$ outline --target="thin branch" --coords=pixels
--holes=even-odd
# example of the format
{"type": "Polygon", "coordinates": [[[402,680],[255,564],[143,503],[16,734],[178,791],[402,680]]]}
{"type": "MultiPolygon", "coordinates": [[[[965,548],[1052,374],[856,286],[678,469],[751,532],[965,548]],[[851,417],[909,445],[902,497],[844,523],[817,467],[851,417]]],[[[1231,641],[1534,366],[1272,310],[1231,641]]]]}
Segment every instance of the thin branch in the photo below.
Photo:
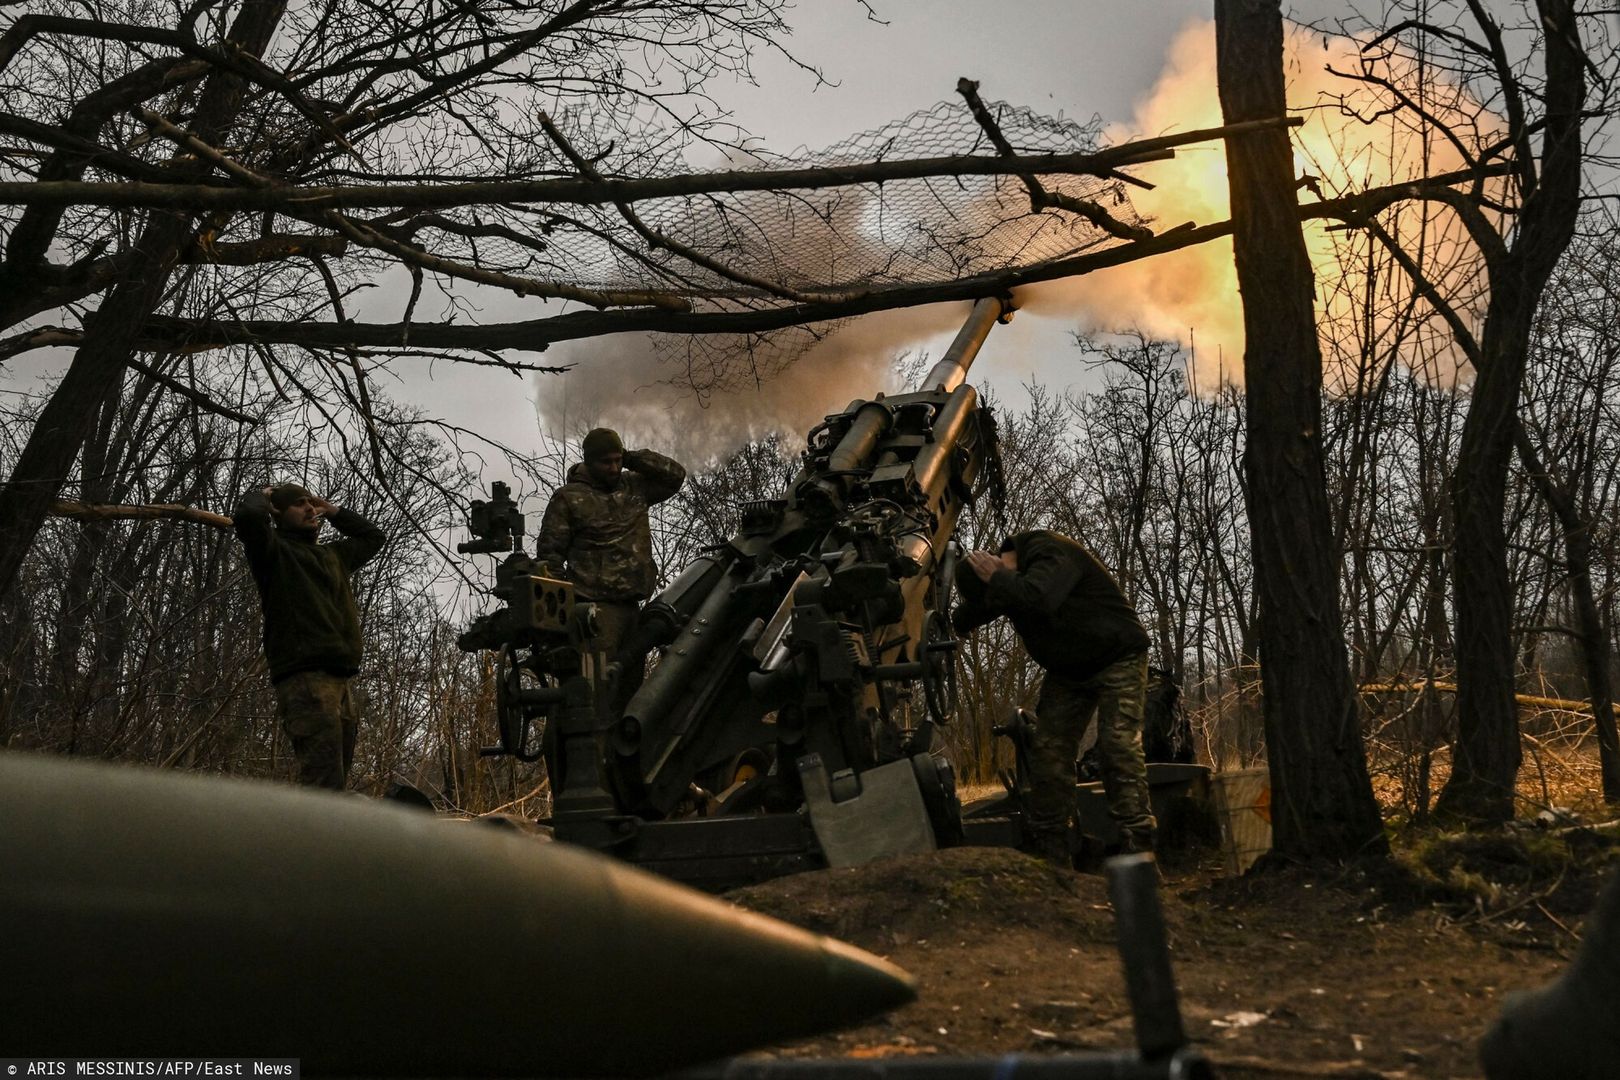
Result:
{"type": "Polygon", "coordinates": [[[1516,140],[1517,145],[1513,160],[1521,191],[1526,198],[1535,189],[1537,181],[1535,156],[1531,147],[1525,121],[1526,117],[1521,92],[1521,83],[1515,76],[1508,58],[1500,28],[1480,0],[1466,0],[1468,7],[1487,40],[1507,113],[1509,137],[1516,140]]]}
{"type": "Polygon", "coordinates": [[[483,268],[434,255],[420,248],[396,240],[334,211],[329,211],[323,216],[331,225],[354,242],[391,254],[410,265],[449,276],[511,291],[517,295],[574,300],[597,308],[649,306],[678,312],[690,310],[691,300],[677,293],[657,290],[595,290],[560,282],[529,278],[483,268]]]}
{"type": "MultiPolygon", "coordinates": [[[[352,402],[359,414],[367,435],[372,461],[379,484],[383,484],[386,473],[382,458],[382,440],[377,428],[364,370],[360,363],[358,353],[351,345],[343,350],[356,380],[356,400],[352,402]]],[[[317,256],[312,259],[326,285],[334,313],[342,324],[349,322],[342,303],[342,292],[324,259],[317,256]]]]}
{"type": "MultiPolygon", "coordinates": [[[[646,225],[626,201],[616,201],[615,207],[630,226],[653,250],[666,250],[696,265],[734,282],[779,298],[800,303],[830,302],[842,298],[839,294],[820,292],[805,292],[744,273],[675,241],[646,225]]],[[[541,112],[537,117],[547,135],[583,176],[599,183],[603,178],[586,158],[578,152],[554,124],[548,114],[541,112]]]]}
{"type": "Polygon", "coordinates": [[[285,78],[257,57],[228,40],[218,47],[203,44],[188,32],[133,24],[120,24],[91,19],[31,14],[19,18],[0,38],[0,69],[4,68],[30,39],[40,33],[53,33],[97,39],[165,46],[256,83],[281,96],[326,136],[363,165],[365,161],[324,112],[316,107],[285,78]]]}
{"type": "MultiPolygon", "coordinates": [[[[1151,230],[1120,221],[1098,203],[1048,191],[1032,173],[1020,173],[1019,177],[1029,194],[1031,210],[1036,213],[1049,208],[1059,208],[1077,214],[1116,238],[1127,240],[1143,240],[1153,236],[1151,230]]],[[[957,83],[957,90],[966,100],[972,114],[1002,157],[1011,159],[1018,156],[978,94],[978,83],[962,77],[957,83]]],[[[1109,173],[1110,179],[1122,174],[1109,173]]]]}
{"type": "MultiPolygon", "coordinates": [[[[646,290],[593,290],[563,283],[527,278],[486,269],[437,256],[397,240],[331,209],[313,215],[313,220],[333,228],[353,242],[394,255],[407,264],[462,279],[513,291],[516,295],[575,300],[598,308],[645,305],[676,310],[689,310],[691,301],[674,293],[646,290]]],[[[293,190],[242,165],[204,141],[176,127],[159,114],[143,108],[134,112],[163,136],[221,169],[254,191],[287,193],[293,190]]]]}
{"type": "MultiPolygon", "coordinates": [[[[1456,213],[1484,258],[1488,274],[1493,277],[1501,273],[1508,256],[1508,248],[1500,233],[1495,230],[1477,204],[1467,196],[1441,182],[1428,181],[1409,185],[1396,185],[1339,199],[1327,200],[1317,205],[1328,211],[1320,216],[1337,217],[1354,226],[1363,227],[1378,213],[1399,202],[1422,201],[1441,202],[1456,213]]],[[[1457,178],[1473,177],[1474,173],[1470,171],[1457,178]]]]}
{"type": "Polygon", "coordinates": [[[175,379],[146,364],[131,358],[128,362],[129,367],[208,412],[251,426],[259,424],[260,419],[217,402],[202,392],[175,379]]]}

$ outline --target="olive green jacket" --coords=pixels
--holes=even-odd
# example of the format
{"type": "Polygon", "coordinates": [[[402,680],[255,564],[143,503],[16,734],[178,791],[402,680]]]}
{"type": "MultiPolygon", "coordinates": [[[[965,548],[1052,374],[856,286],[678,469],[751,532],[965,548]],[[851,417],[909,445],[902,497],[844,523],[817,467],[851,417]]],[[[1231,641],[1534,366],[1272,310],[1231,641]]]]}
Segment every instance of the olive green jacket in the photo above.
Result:
{"type": "Polygon", "coordinates": [[[647,450],[635,450],[624,453],[624,468],[615,487],[605,488],[594,485],[582,463],[571,467],[566,484],[555,491],[545,511],[536,544],[537,557],[574,582],[581,598],[599,602],[637,602],[649,598],[657,585],[657,567],[653,559],[648,508],[674,495],[684,483],[686,469],[671,459],[647,450]]]}
{"type": "Polygon", "coordinates": [[[987,584],[965,590],[952,616],[952,626],[964,634],[1000,616],[1009,617],[1032,659],[1049,672],[1071,680],[1086,680],[1125,657],[1148,652],[1149,640],[1132,606],[1101,561],[1083,545],[1059,533],[1037,529],[1012,536],[1019,569],[998,569],[987,584]]]}
{"type": "Polygon", "coordinates": [[[264,617],[264,646],[272,682],[305,670],[323,670],[341,676],[358,672],[363,648],[360,619],[350,583],[351,574],[380,551],[387,539],[379,529],[353,510],[340,509],[329,521],[345,538],[326,544],[274,527],[271,504],[262,491],[254,490],[243,497],[232,518],[261,597],[264,617]]]}

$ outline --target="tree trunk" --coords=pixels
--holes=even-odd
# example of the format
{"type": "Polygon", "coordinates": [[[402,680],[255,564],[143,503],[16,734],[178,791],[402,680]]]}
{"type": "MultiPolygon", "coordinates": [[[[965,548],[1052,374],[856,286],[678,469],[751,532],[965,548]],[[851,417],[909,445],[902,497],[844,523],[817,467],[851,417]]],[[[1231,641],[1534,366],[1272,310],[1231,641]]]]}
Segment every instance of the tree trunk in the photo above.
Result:
{"type": "Polygon", "coordinates": [[[1591,584],[1590,571],[1590,547],[1585,532],[1567,538],[1577,630],[1599,749],[1602,795],[1609,804],[1620,804],[1620,741],[1617,730],[1610,673],[1611,659],[1608,628],[1604,624],[1591,584]]]}
{"type": "MultiPolygon", "coordinates": [[[[1245,315],[1245,378],[1249,400],[1245,464],[1257,592],[1264,719],[1271,778],[1274,850],[1288,856],[1340,858],[1387,851],[1380,814],[1372,792],[1341,624],[1337,560],[1328,505],[1320,428],[1322,368],[1314,311],[1313,276],[1298,218],[1290,140],[1284,130],[1227,139],[1235,259],[1245,315]]],[[[1285,111],[1280,0],[1218,0],[1215,4],[1219,93],[1226,121],[1279,116],[1285,111]]]]}
{"type": "Polygon", "coordinates": [[[1575,638],[1579,648],[1599,747],[1601,784],[1604,801],[1620,804],[1620,740],[1617,736],[1610,671],[1609,628],[1605,624],[1592,584],[1591,522],[1581,515],[1569,485],[1559,483],[1549,471],[1522,424],[1514,436],[1521,461],[1560,527],[1565,546],[1567,578],[1575,621],[1575,638]]]}
{"type": "Polygon", "coordinates": [[[1501,823],[1513,818],[1515,786],[1521,755],[1515,696],[1511,593],[1504,522],[1507,474],[1513,448],[1520,391],[1527,361],[1535,307],[1557,262],[1572,239],[1579,209],[1582,157],[1581,113],[1585,97],[1584,56],[1571,0],[1538,0],[1546,56],[1545,117],[1539,178],[1533,162],[1522,163],[1519,178],[1522,201],[1511,249],[1489,261],[1490,295],[1469,410],[1465,420],[1452,487],[1456,552],[1453,582],[1456,622],[1458,733],[1450,775],[1434,809],[1440,819],[1463,824],[1501,823]]]}
{"type": "MultiPolygon", "coordinates": [[[[71,709],[82,687],[80,680],[80,653],[93,616],[91,601],[97,554],[105,543],[109,530],[107,522],[93,522],[80,529],[72,542],[72,554],[62,586],[62,596],[54,639],[53,667],[59,693],[71,709]]],[[[93,429],[93,437],[84,448],[84,495],[87,500],[98,503],[110,501],[112,470],[107,466],[118,405],[121,399],[120,388],[114,386],[102,404],[100,419],[93,429]]]]}

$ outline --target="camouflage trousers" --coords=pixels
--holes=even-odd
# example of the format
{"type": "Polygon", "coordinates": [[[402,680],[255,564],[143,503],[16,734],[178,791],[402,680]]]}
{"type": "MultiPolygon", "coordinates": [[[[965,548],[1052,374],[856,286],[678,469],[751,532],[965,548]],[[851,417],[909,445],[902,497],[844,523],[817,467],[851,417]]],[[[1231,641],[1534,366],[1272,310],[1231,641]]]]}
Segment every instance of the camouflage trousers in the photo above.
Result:
{"type": "Polygon", "coordinates": [[[1073,814],[1078,746],[1094,712],[1098,727],[1098,748],[1103,783],[1110,810],[1127,850],[1151,850],[1155,824],[1150,805],[1143,746],[1144,707],[1147,673],[1147,656],[1141,653],[1116,662],[1087,680],[1071,680],[1047,673],[1037,705],[1037,721],[1030,750],[1031,785],[1027,800],[1027,823],[1033,844],[1043,851],[1066,839],[1073,814]]]}
{"type": "Polygon", "coordinates": [[[611,708],[613,715],[621,715],[631,698],[644,681],[646,654],[636,652],[636,632],[639,626],[639,604],[631,602],[595,602],[598,633],[595,644],[597,649],[606,654],[610,662],[616,660],[622,665],[611,708]]]}
{"type": "Polygon", "coordinates": [[[311,669],[290,675],[274,683],[279,717],[293,747],[298,765],[298,781],[300,785],[345,790],[354,756],[358,715],[350,688],[351,678],[311,669]]]}

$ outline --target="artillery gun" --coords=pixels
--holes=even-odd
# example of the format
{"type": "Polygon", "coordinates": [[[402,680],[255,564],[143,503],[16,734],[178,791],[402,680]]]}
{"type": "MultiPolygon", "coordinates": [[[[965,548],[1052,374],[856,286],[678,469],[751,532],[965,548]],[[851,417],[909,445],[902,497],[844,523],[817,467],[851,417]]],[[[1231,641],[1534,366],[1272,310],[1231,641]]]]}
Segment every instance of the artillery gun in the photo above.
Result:
{"type": "MultiPolygon", "coordinates": [[[[1012,313],[1007,303],[981,300],[943,358],[911,393],[853,402],[809,433],[802,467],[781,498],[745,505],[736,536],[693,562],[644,609],[643,643],[664,648],[663,656],[607,734],[604,772],[617,805],[645,823],[696,810],[711,818],[796,811],[802,806],[821,855],[834,864],[960,841],[961,828],[950,763],[933,752],[935,725],[947,722],[954,705],[947,595],[954,528],[993,450],[993,429],[964,373],[992,327],[1012,313]]],[[[567,772],[558,799],[558,832],[601,846],[637,846],[636,824],[569,819],[567,772]]]]}
{"type": "Polygon", "coordinates": [[[552,786],[555,836],[714,889],[804,869],[846,865],[964,842],[1018,844],[1017,782],[1008,785],[1012,798],[964,822],[951,764],[935,743],[955,709],[954,650],[948,619],[956,524],[963,509],[998,472],[993,420],[965,375],[992,327],[1012,316],[1010,301],[992,298],[979,300],[943,357],[910,392],[855,401],[810,431],[801,468],[780,497],[746,504],[735,536],[695,558],[642,611],[636,655],[659,648],[661,657],[620,713],[607,709],[619,672],[591,649],[588,606],[572,604],[545,626],[531,611],[536,597],[563,586],[517,554],[504,563],[497,590],[509,607],[483,619],[461,645],[502,648],[500,748],[533,761],[531,721],[546,718],[541,742],[552,786]]]}

